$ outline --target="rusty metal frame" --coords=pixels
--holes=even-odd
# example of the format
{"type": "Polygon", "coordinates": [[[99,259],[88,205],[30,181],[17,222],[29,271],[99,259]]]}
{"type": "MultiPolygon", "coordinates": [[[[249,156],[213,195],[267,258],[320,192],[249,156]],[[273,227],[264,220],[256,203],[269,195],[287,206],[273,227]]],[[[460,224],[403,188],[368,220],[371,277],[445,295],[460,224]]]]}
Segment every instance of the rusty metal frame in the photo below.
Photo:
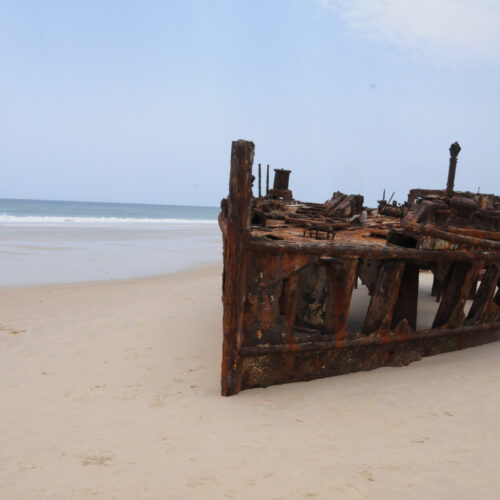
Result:
{"type": "Polygon", "coordinates": [[[252,195],[254,147],[252,142],[239,140],[232,143],[229,196],[222,201],[219,219],[224,245],[222,395],[232,395],[243,389],[318,378],[387,366],[405,365],[422,357],[478,345],[500,339],[500,211],[500,200],[497,196],[453,192],[453,185],[459,145],[452,145],[447,190],[411,190],[407,203],[388,211],[395,217],[362,208],[362,196],[337,193],[325,205],[294,201],[288,186],[289,171],[281,171],[274,186],[261,196],[261,172],[259,164],[259,198],[252,195]],[[424,269],[434,272],[435,291],[440,301],[432,328],[416,332],[419,272],[424,269]],[[348,332],[346,328],[352,294],[359,278],[369,287],[371,298],[361,331],[348,332]],[[466,300],[474,297],[467,316],[464,311],[466,300]]]}

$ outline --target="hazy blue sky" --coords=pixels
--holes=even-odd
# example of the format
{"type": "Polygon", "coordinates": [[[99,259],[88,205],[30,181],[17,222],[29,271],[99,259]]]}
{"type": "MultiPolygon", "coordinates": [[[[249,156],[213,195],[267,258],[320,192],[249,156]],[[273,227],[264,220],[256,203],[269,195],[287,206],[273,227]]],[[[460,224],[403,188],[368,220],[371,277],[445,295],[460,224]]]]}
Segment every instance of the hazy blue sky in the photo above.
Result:
{"type": "Polygon", "coordinates": [[[500,193],[499,161],[500,89],[500,1],[484,0],[243,0],[83,1],[5,0],[0,3],[0,197],[217,205],[227,191],[231,140],[242,138],[256,142],[256,162],[293,170],[290,185],[298,199],[323,202],[336,190],[362,193],[372,205],[385,188],[402,201],[411,187],[443,188],[446,182],[449,144],[457,139],[462,145],[456,180],[456,188],[500,193]]]}

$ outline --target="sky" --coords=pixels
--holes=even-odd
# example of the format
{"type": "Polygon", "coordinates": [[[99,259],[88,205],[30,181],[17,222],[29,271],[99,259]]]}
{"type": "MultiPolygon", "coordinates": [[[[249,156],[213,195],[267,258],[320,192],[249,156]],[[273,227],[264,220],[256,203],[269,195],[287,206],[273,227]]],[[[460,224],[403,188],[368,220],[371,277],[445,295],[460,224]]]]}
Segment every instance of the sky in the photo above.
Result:
{"type": "Polygon", "coordinates": [[[0,2],[0,197],[216,206],[227,195],[231,140],[248,139],[256,144],[255,164],[291,169],[290,186],[297,200],[323,202],[336,191],[364,194],[367,205],[374,206],[384,190],[403,202],[410,188],[445,188],[450,144],[458,139],[462,147],[456,174],[455,189],[500,193],[499,159],[500,107],[500,0],[133,0],[7,0],[0,2]]]}

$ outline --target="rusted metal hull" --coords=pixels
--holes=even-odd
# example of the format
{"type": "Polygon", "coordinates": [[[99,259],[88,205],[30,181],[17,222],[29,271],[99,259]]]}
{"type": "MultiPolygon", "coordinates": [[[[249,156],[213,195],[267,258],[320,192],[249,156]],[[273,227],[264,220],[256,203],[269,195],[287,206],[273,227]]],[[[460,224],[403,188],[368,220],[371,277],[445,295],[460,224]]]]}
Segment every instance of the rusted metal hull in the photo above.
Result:
{"type": "MultiPolygon", "coordinates": [[[[405,365],[422,357],[469,347],[500,339],[500,255],[498,247],[498,232],[476,227],[462,227],[462,213],[469,217],[467,202],[458,198],[442,208],[441,201],[410,205],[403,220],[388,217],[362,216],[353,224],[353,220],[362,208],[362,196],[340,197],[338,192],[324,206],[291,201],[287,182],[268,192],[271,198],[279,191],[280,199],[252,198],[253,142],[234,141],[232,151],[229,197],[223,203],[219,220],[224,240],[223,327],[222,395],[232,395],[243,389],[318,378],[387,366],[405,365]],[[431,329],[417,331],[419,275],[420,271],[432,271],[439,286],[440,303],[431,329]],[[359,331],[349,331],[348,320],[352,296],[359,278],[368,287],[370,298],[365,316],[359,331]],[[428,220],[436,213],[443,214],[460,226],[456,232],[428,220]],[[466,315],[465,304],[472,297],[472,303],[466,315]],[[419,220],[425,208],[425,220],[419,220]]],[[[496,206],[489,210],[475,211],[480,220],[495,225],[496,206]]]]}
{"type": "Polygon", "coordinates": [[[292,353],[278,353],[263,355],[250,355],[251,351],[243,352],[242,370],[243,372],[240,390],[299,381],[304,381],[361,371],[365,371],[386,366],[405,366],[424,357],[459,350],[500,340],[500,323],[482,326],[484,328],[465,328],[458,331],[454,330],[428,337],[422,332],[422,337],[391,341],[387,343],[380,342],[375,338],[373,344],[347,346],[343,348],[332,348],[326,343],[323,351],[321,344],[308,351],[292,353]]]}

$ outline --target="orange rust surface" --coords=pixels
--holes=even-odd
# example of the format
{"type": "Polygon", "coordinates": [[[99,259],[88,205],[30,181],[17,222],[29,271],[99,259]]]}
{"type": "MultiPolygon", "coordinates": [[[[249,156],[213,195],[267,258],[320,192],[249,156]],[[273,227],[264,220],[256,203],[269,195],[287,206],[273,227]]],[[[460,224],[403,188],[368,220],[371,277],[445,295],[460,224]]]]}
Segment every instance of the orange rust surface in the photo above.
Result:
{"type": "MultiPolygon", "coordinates": [[[[390,229],[400,227],[399,220],[387,216],[370,215],[361,227],[355,223],[350,224],[342,220],[335,221],[334,219],[325,217],[304,217],[301,222],[307,221],[313,224],[312,228],[304,227],[289,219],[285,221],[270,218],[263,227],[255,225],[251,227],[251,235],[255,237],[261,237],[278,240],[312,242],[330,240],[333,232],[332,244],[337,243],[381,246],[385,245],[385,237],[390,229]],[[326,228],[329,224],[333,226],[332,232],[328,233],[321,227],[322,223],[326,228]],[[337,223],[348,227],[338,229],[334,228],[337,223]],[[316,230],[314,226],[316,222],[320,227],[316,230]]],[[[308,207],[308,204],[294,205],[283,204],[280,210],[276,210],[271,216],[278,214],[286,217],[290,214],[295,214],[298,207],[308,207]]]]}

